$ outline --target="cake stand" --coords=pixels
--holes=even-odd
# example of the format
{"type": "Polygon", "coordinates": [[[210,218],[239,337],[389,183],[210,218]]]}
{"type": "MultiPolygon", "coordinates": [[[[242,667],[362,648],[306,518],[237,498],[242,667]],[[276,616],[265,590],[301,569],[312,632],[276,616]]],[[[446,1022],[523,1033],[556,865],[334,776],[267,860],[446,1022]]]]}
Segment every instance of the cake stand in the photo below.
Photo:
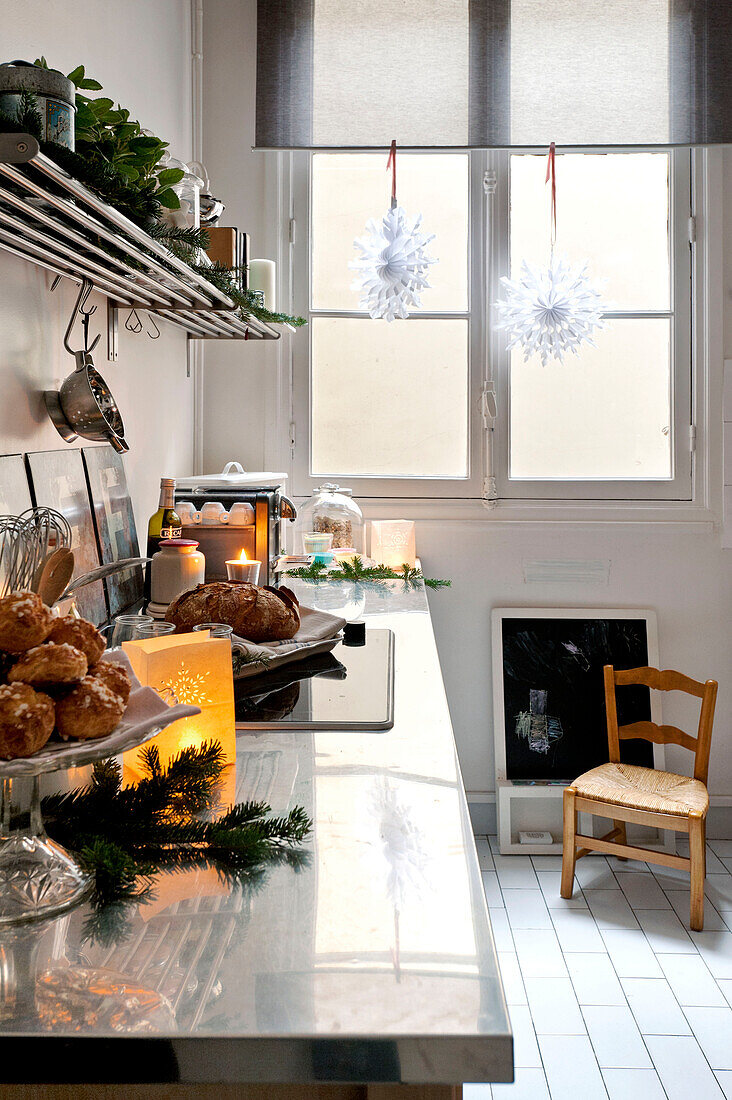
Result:
{"type": "Polygon", "coordinates": [[[180,718],[200,713],[199,708],[181,705],[170,706],[151,688],[142,686],[132,672],[128,659],[121,651],[107,651],[104,659],[123,666],[131,677],[132,689],[123,719],[113,731],[104,737],[85,741],[51,741],[31,757],[0,761],[0,927],[20,922],[53,916],[77,904],[90,892],[94,880],[81,867],[72,854],[47,836],[42,819],[40,785],[41,775],[59,770],[83,766],[137,747],[155,737],[160,731],[180,718]],[[27,825],[20,829],[11,829],[11,804],[13,780],[29,778],[31,782],[30,814],[27,825]]]}

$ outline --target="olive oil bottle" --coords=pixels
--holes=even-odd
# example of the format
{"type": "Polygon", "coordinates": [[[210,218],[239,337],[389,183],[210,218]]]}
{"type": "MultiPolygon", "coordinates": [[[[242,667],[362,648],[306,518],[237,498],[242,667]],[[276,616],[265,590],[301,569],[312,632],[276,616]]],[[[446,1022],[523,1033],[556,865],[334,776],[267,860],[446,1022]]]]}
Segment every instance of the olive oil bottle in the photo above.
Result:
{"type": "MultiPolygon", "coordinates": [[[[150,559],[158,551],[161,540],[176,538],[180,538],[182,534],[182,523],[174,507],[175,479],[161,478],[161,485],[158,510],[151,516],[148,524],[147,545],[147,555],[150,559]]],[[[150,596],[150,589],[151,567],[148,562],[145,578],[145,597],[149,602],[150,596]]]]}

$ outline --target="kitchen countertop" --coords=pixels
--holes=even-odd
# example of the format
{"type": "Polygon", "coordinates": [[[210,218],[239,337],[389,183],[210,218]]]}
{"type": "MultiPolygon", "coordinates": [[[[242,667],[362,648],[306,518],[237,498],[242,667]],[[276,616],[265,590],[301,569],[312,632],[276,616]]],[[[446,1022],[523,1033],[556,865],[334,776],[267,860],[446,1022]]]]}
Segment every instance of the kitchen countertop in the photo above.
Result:
{"type": "Polygon", "coordinates": [[[88,904],[50,921],[0,933],[0,1081],[365,1082],[449,1083],[512,1080],[512,1040],[425,593],[400,582],[354,584],[295,582],[301,602],[333,611],[343,607],[396,634],[395,725],[390,731],[241,731],[237,736],[236,778],[228,798],[267,800],[276,813],[301,803],[316,823],[301,867],[275,865],[246,887],[226,885],[212,870],[160,876],[152,902],[109,914],[105,923],[94,923],[88,904]],[[58,1011],[44,1025],[34,1003],[35,979],[49,967],[104,967],[167,996],[173,1009],[159,1012],[157,1034],[120,1034],[92,1019],[72,1034],[58,1011]]]}

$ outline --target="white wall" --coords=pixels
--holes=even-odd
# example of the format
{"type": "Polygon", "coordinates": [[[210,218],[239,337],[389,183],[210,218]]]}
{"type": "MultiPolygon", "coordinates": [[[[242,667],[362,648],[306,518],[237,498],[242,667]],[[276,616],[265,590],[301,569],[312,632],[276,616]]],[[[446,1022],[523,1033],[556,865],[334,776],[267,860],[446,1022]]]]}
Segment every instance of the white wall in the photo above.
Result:
{"type": "MultiPolygon", "coordinates": [[[[732,601],[732,551],[721,551],[719,530],[648,524],[573,525],[560,523],[508,525],[490,515],[463,523],[419,520],[417,527],[417,547],[427,574],[452,578],[452,588],[429,597],[467,791],[485,794],[494,790],[493,768],[490,608],[503,605],[652,607],[657,611],[662,663],[703,679],[713,676],[721,681],[710,774],[711,791],[732,805],[732,691],[730,629],[732,601]],[[579,583],[528,585],[523,581],[522,561],[535,558],[611,559],[609,584],[600,588],[579,583]]],[[[229,202],[225,222],[245,227],[275,256],[276,214],[266,165],[274,156],[250,153],[254,129],[255,1],[251,0],[206,0],[205,77],[206,156],[214,187],[229,202]]],[[[271,408],[267,402],[275,359],[275,348],[248,348],[245,356],[233,345],[207,345],[204,463],[212,468],[235,456],[251,468],[261,468],[272,440],[271,408]]],[[[725,229],[725,353],[732,357],[732,152],[726,156],[725,229]]],[[[688,771],[690,756],[672,747],[667,758],[670,767],[688,771]]],[[[689,710],[677,703],[665,710],[668,720],[689,721],[689,710]]]]}
{"type": "MultiPolygon", "coordinates": [[[[272,177],[275,157],[251,151],[254,143],[254,105],[256,69],[256,4],[250,0],[204,0],[204,161],[209,174],[213,193],[224,200],[227,208],[219,224],[236,227],[250,235],[252,257],[277,257],[276,183],[272,177]]],[[[277,369],[278,353],[277,343],[259,341],[233,342],[207,342],[203,410],[203,464],[207,471],[220,470],[228,459],[240,459],[250,469],[265,469],[267,421],[263,414],[266,393],[277,369]]]]}
{"type": "MultiPolygon", "coordinates": [[[[143,125],[170,142],[173,153],[186,160],[191,158],[191,106],[190,9],[187,0],[35,0],[7,0],[2,6],[2,59],[33,59],[43,53],[50,66],[69,72],[80,63],[105,86],[103,93],[127,106],[143,125]]],[[[186,378],[186,346],[183,331],[161,322],[162,337],[153,343],[145,334],[131,335],[120,325],[120,349],[117,363],[106,362],[106,300],[96,295],[90,300],[99,306],[90,331],[105,333],[95,353],[96,365],[109,384],[122,412],[130,449],[125,461],[139,528],[144,529],[148,515],[155,507],[160,476],[192,473],[193,437],[193,381],[186,378]]],[[[62,338],[77,289],[65,279],[54,294],[49,293],[50,274],[0,252],[0,454],[66,447],[48,419],[42,401],[42,390],[57,387],[74,366],[63,347],[62,338]]]]}

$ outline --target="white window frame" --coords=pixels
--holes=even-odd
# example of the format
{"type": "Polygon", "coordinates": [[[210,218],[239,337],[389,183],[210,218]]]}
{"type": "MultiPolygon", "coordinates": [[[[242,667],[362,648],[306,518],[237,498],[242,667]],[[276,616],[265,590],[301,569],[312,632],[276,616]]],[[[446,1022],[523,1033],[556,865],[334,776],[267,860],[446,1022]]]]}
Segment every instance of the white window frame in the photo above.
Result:
{"type": "MultiPolygon", "coordinates": [[[[723,192],[722,154],[717,149],[682,150],[691,163],[691,209],[677,212],[677,243],[687,234],[695,239],[690,252],[689,369],[686,373],[688,401],[675,426],[676,462],[682,461],[684,441],[691,468],[690,488],[685,494],[650,497],[644,490],[649,482],[637,482],[625,496],[588,496],[589,482],[548,482],[535,497],[499,495],[501,460],[508,467],[508,416],[506,358],[504,336],[488,323],[499,272],[498,240],[508,247],[507,230],[501,223],[501,204],[496,159],[507,154],[473,151],[471,169],[471,258],[470,417],[470,477],[466,479],[362,479],[341,475],[364,504],[367,515],[378,504],[381,514],[498,521],[638,522],[713,523],[720,504],[714,472],[720,446],[713,411],[718,398],[714,367],[722,348],[722,291],[721,216],[723,192]],[[582,495],[546,492],[552,485],[581,487],[582,495]]],[[[306,329],[279,343],[279,372],[267,387],[268,420],[273,429],[266,455],[277,467],[289,467],[291,495],[304,498],[322,479],[309,476],[310,390],[310,336],[306,329]],[[281,442],[289,433],[289,449],[281,442]]],[[[309,152],[278,154],[277,177],[280,235],[278,252],[280,299],[290,310],[307,317],[310,298],[309,152]]]]}

